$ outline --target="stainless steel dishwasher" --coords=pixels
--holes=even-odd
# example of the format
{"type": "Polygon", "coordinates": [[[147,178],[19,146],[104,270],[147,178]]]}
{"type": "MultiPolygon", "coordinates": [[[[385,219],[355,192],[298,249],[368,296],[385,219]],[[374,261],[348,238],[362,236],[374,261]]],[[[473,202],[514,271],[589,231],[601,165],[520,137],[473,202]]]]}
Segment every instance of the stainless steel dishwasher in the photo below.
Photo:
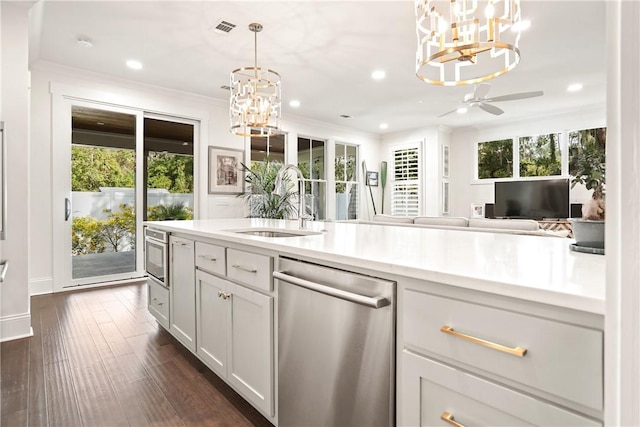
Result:
{"type": "Polygon", "coordinates": [[[281,257],[278,270],[273,273],[278,291],[278,423],[280,427],[299,426],[393,426],[395,421],[395,360],[394,356],[395,338],[395,306],[396,284],[389,281],[281,257]]]}

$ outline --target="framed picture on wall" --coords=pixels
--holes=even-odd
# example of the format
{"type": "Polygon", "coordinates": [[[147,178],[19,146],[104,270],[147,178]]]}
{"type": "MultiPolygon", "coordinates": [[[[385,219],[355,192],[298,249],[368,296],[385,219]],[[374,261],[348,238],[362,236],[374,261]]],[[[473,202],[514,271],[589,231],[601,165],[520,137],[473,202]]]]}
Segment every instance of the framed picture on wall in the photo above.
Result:
{"type": "Polygon", "coordinates": [[[244,163],[244,151],[240,150],[210,146],[208,156],[208,194],[240,194],[244,193],[244,175],[241,163],[244,163]]]}
{"type": "Polygon", "coordinates": [[[378,186],[378,172],[376,171],[367,171],[366,181],[366,185],[371,186],[378,186]]]}
{"type": "Polygon", "coordinates": [[[484,204],[472,204],[471,207],[471,217],[474,218],[484,218],[484,204]]]}

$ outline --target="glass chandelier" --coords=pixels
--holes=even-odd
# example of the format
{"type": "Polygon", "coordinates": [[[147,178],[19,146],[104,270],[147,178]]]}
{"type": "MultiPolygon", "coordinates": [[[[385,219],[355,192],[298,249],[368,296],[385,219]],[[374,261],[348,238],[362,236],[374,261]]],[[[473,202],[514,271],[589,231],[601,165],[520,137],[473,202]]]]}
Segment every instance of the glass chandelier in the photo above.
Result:
{"type": "Polygon", "coordinates": [[[416,76],[427,83],[445,86],[454,86],[479,83],[499,76],[511,70],[519,63],[520,53],[518,46],[521,29],[520,0],[415,0],[418,46],[416,58],[416,76]]]}
{"type": "Polygon", "coordinates": [[[257,137],[280,133],[279,122],[281,111],[281,79],[278,73],[269,69],[262,69],[257,66],[257,33],[263,30],[262,24],[252,22],[249,26],[250,31],[254,32],[254,66],[240,68],[232,71],[230,77],[230,118],[231,126],[230,131],[235,134],[241,136],[257,137]]]}

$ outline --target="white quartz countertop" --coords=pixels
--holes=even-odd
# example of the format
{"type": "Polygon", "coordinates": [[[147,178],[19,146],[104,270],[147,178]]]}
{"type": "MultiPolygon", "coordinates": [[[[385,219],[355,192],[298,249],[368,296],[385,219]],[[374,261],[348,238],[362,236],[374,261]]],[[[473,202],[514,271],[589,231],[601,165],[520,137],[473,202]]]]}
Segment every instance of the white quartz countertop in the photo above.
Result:
{"type": "Polygon", "coordinates": [[[283,254],[303,256],[360,268],[430,281],[599,314],[605,314],[605,256],[579,253],[568,250],[573,240],[563,238],[407,227],[339,222],[309,222],[307,229],[323,232],[317,235],[273,238],[241,234],[230,231],[252,227],[267,228],[298,229],[297,221],[253,219],[221,219],[211,220],[147,222],[144,224],[169,231],[184,233],[273,250],[283,254]]]}

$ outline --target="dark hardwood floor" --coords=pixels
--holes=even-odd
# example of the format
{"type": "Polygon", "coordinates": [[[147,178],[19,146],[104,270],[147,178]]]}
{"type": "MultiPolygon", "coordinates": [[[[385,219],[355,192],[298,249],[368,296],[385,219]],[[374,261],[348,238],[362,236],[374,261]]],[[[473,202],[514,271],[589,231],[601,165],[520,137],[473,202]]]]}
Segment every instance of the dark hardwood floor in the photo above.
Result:
{"type": "Polygon", "coordinates": [[[269,422],[163,329],[147,311],[146,285],[140,284],[31,297],[33,337],[2,343],[0,350],[1,380],[0,425],[9,427],[32,426],[254,426],[272,426],[269,422]]]}

